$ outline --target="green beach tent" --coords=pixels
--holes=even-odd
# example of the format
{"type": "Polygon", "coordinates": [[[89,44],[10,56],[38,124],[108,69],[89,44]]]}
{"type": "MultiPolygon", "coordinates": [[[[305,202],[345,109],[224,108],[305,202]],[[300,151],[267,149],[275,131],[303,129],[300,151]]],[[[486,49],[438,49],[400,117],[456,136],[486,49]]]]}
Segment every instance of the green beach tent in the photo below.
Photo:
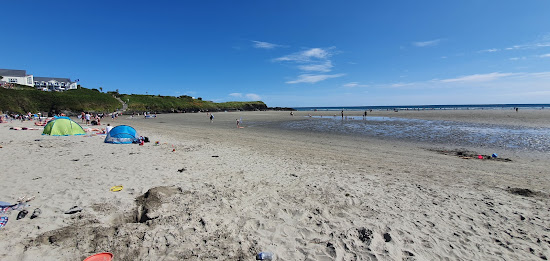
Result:
{"type": "Polygon", "coordinates": [[[76,135],[84,135],[86,134],[82,127],[77,123],[70,119],[66,118],[58,118],[51,121],[44,127],[43,135],[63,136],[76,135]]]}

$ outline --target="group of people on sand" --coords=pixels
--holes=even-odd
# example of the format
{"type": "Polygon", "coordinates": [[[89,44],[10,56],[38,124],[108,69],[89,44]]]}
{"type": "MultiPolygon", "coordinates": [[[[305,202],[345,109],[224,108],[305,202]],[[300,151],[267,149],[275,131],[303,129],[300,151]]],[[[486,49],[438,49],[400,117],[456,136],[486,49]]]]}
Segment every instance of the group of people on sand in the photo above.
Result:
{"type": "Polygon", "coordinates": [[[81,112],[81,114],[77,117],[82,120],[81,121],[81,122],[86,124],[87,125],[101,125],[101,122],[102,118],[106,115],[103,113],[99,113],[93,114],[89,112],[81,112]]]}
{"type": "Polygon", "coordinates": [[[42,123],[51,118],[42,117],[42,113],[38,112],[39,113],[33,113],[29,112],[25,114],[10,113],[8,114],[0,114],[0,123],[4,123],[11,122],[14,120],[27,121],[36,121],[35,124],[40,125],[36,123],[42,123]]]}

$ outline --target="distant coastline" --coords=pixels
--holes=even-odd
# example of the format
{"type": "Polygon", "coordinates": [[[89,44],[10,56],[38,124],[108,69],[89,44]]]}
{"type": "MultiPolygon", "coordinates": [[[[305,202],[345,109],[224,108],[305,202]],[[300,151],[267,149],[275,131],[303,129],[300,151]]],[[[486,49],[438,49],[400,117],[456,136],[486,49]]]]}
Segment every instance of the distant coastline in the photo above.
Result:
{"type": "Polygon", "coordinates": [[[346,111],[381,110],[477,110],[492,109],[490,110],[499,109],[512,109],[516,108],[525,109],[542,109],[549,108],[550,104],[471,104],[467,105],[406,105],[384,106],[351,106],[329,107],[291,107],[298,111],[339,111],[343,110],[346,111]]]}

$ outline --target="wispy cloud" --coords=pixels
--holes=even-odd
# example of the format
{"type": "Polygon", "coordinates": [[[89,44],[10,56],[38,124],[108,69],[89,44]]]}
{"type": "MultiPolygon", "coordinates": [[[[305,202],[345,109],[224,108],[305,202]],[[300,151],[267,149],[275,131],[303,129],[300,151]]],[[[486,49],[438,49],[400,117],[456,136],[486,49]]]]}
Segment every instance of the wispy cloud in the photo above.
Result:
{"type": "Polygon", "coordinates": [[[307,50],[306,50],[288,55],[274,59],[274,61],[281,62],[289,62],[306,63],[318,61],[324,61],[330,58],[334,54],[330,51],[334,48],[325,48],[327,49],[319,48],[312,48],[307,50]]]}
{"type": "Polygon", "coordinates": [[[349,88],[364,87],[369,87],[369,85],[361,84],[358,82],[352,82],[344,84],[341,86],[349,88]]]}
{"type": "Polygon", "coordinates": [[[513,57],[508,59],[514,61],[520,60],[524,60],[528,59],[524,56],[522,57],[513,57]]]}
{"type": "Polygon", "coordinates": [[[258,94],[250,93],[245,94],[241,93],[231,93],[228,95],[234,98],[247,98],[245,99],[253,101],[257,101],[261,100],[261,98],[258,94]]]}
{"type": "Polygon", "coordinates": [[[324,73],[331,72],[334,66],[330,58],[336,53],[334,46],[329,48],[312,48],[273,59],[274,62],[277,62],[294,64],[294,66],[303,73],[295,80],[285,82],[289,84],[304,83],[316,83],[327,79],[340,77],[345,74],[312,74],[312,72],[317,72],[324,73]]]}
{"type": "Polygon", "coordinates": [[[533,42],[522,44],[515,45],[503,48],[494,48],[477,51],[480,53],[487,52],[509,51],[520,50],[537,49],[550,47],[550,34],[548,34],[548,35],[541,37],[537,40],[533,42]]]}
{"type": "Polygon", "coordinates": [[[420,47],[425,47],[436,46],[443,40],[441,39],[437,39],[433,40],[427,41],[415,42],[411,43],[415,46],[420,47]]]}
{"type": "Polygon", "coordinates": [[[333,66],[331,61],[325,61],[325,62],[320,64],[316,64],[302,65],[298,66],[299,69],[303,71],[313,71],[326,72],[330,72],[333,66]]]}
{"type": "Polygon", "coordinates": [[[546,54],[545,54],[538,56],[541,58],[550,58],[550,53],[546,54]]]}
{"type": "Polygon", "coordinates": [[[475,82],[486,81],[490,81],[506,77],[517,75],[517,73],[503,73],[493,72],[495,73],[482,74],[478,74],[463,76],[455,78],[440,80],[438,81],[443,83],[458,82],[475,82]]]}
{"type": "Polygon", "coordinates": [[[306,74],[302,74],[298,76],[298,79],[291,81],[289,81],[285,82],[289,84],[304,83],[317,83],[317,82],[326,80],[332,78],[336,78],[344,76],[345,74],[328,74],[318,75],[306,74]]]}
{"type": "Polygon", "coordinates": [[[479,51],[479,53],[483,53],[488,52],[490,53],[499,51],[499,49],[493,48],[492,49],[488,49],[479,51]]]}
{"type": "Polygon", "coordinates": [[[249,93],[244,96],[250,100],[254,101],[258,101],[262,99],[261,98],[259,95],[253,93],[249,93]]]}
{"type": "Polygon", "coordinates": [[[273,49],[278,47],[282,47],[284,46],[272,43],[260,41],[251,41],[255,44],[252,45],[256,48],[265,49],[273,49]]]}
{"type": "Polygon", "coordinates": [[[373,87],[390,88],[399,88],[403,87],[412,88],[444,88],[448,87],[469,88],[476,86],[488,86],[497,88],[502,84],[506,85],[513,82],[519,84],[526,81],[530,81],[547,82],[550,78],[550,72],[546,72],[528,73],[524,72],[512,73],[506,73],[495,72],[491,73],[466,75],[453,78],[441,79],[434,79],[425,81],[411,82],[404,82],[385,84],[378,84],[373,87]]]}

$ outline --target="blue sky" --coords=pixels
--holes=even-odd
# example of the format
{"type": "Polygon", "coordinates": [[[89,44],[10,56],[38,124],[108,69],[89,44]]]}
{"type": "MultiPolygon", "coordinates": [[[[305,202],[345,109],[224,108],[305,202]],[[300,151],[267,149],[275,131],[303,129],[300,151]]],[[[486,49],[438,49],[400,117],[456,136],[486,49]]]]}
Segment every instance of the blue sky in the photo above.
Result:
{"type": "Polygon", "coordinates": [[[218,102],[231,101],[261,100],[271,107],[453,104],[530,103],[550,103],[550,1],[535,0],[519,1],[498,0],[424,1],[298,1],[294,0],[208,1],[21,1],[3,2],[1,17],[2,31],[0,69],[23,69],[35,76],[67,77],[80,80],[81,86],[125,93],[200,97],[218,102]]]}

